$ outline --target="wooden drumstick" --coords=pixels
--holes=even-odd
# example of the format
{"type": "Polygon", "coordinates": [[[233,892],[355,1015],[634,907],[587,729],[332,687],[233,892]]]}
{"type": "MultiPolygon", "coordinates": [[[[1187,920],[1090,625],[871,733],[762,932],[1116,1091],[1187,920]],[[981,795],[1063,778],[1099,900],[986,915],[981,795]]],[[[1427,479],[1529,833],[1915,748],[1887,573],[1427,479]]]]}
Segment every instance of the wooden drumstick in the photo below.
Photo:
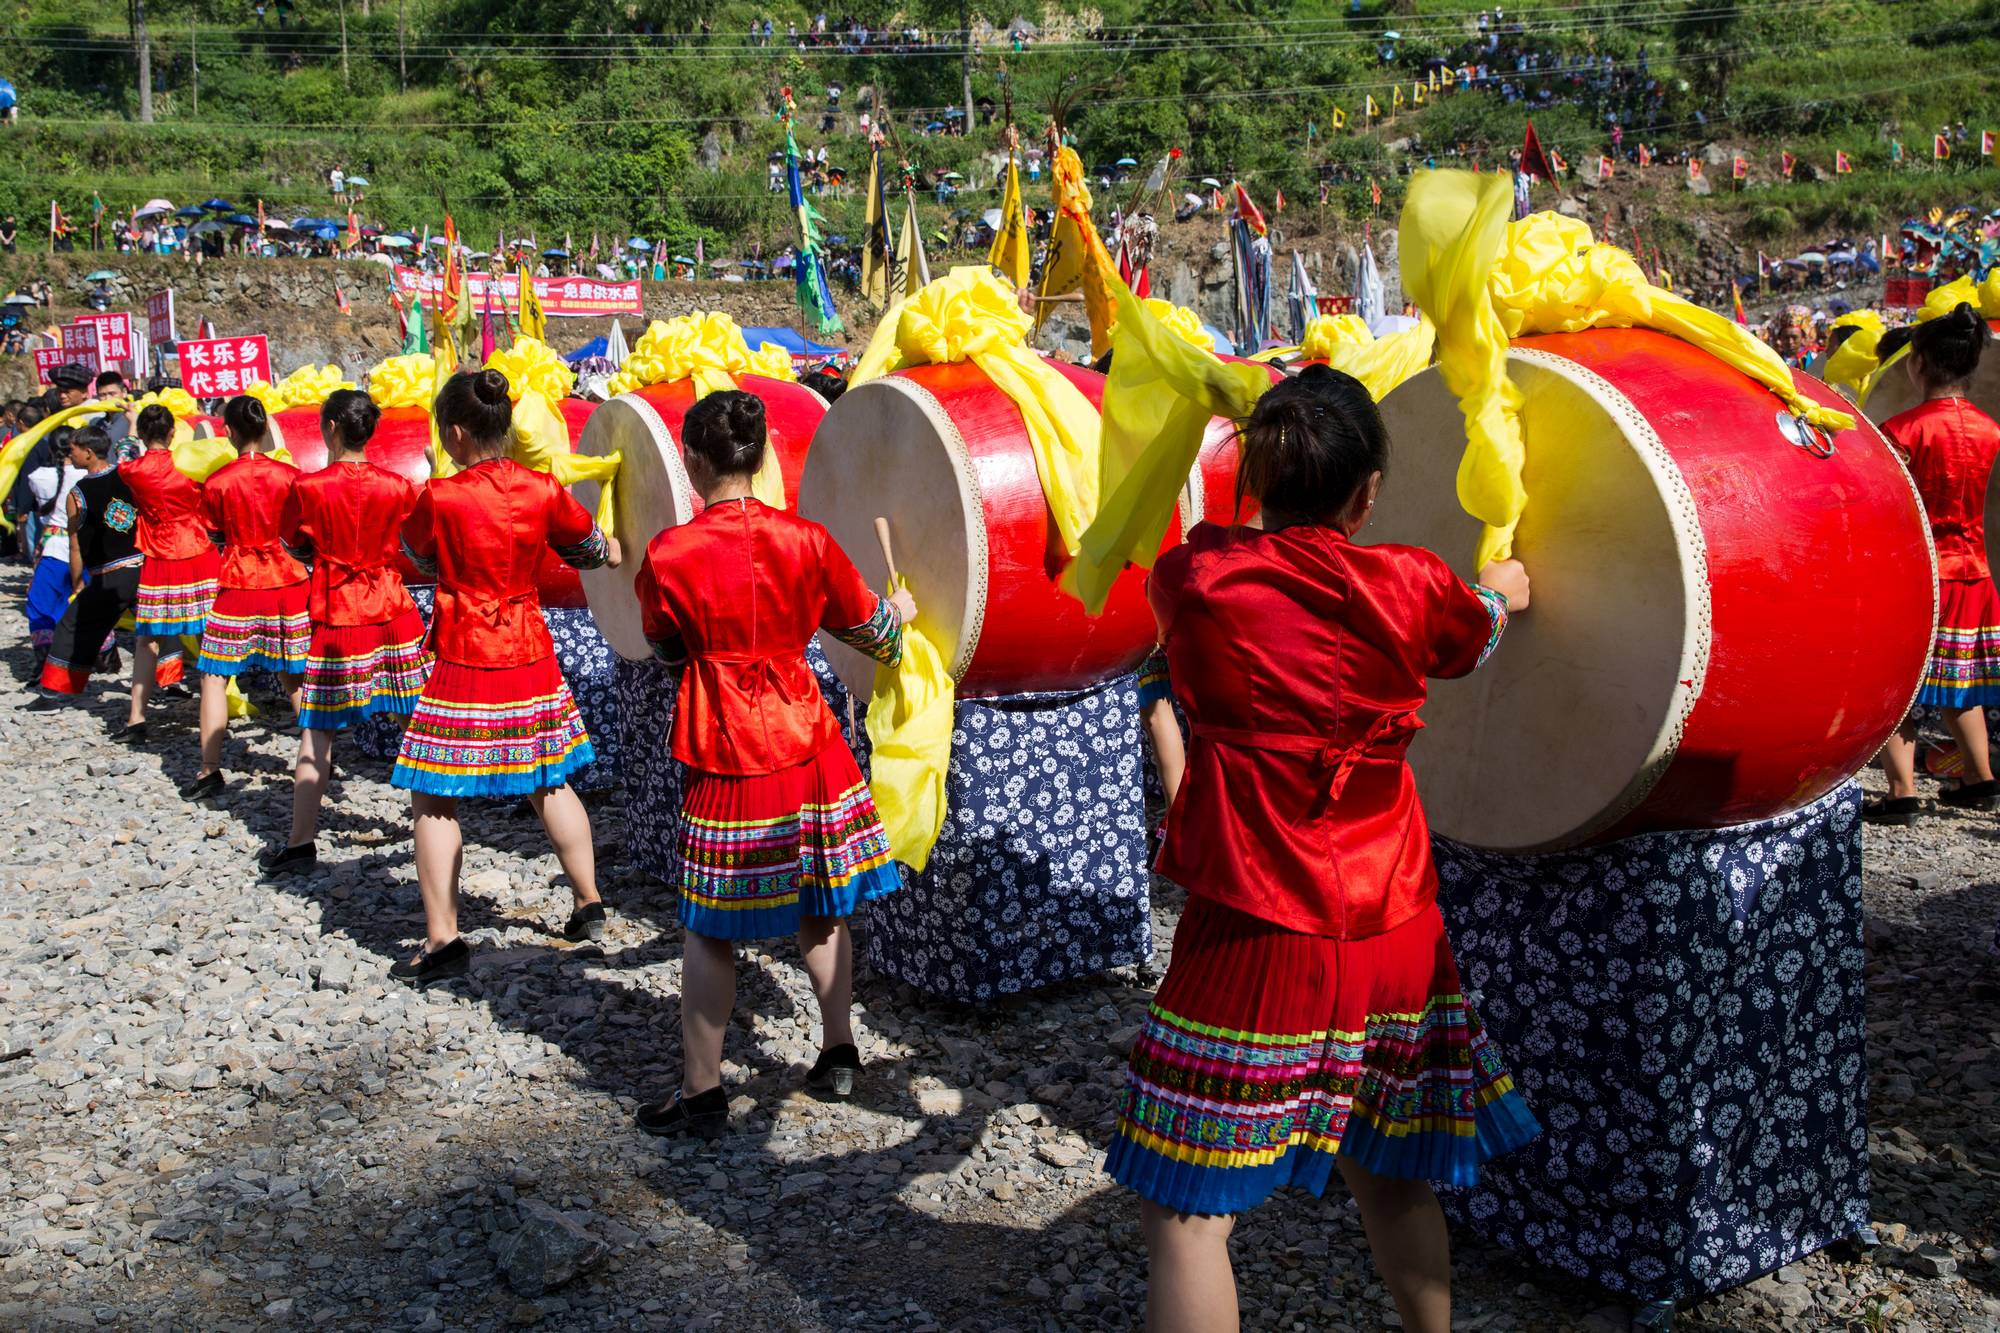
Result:
{"type": "Polygon", "coordinates": [[[899,580],[888,520],[883,516],[877,516],[874,520],[875,531],[888,571],[890,586],[895,587],[899,580]]]}

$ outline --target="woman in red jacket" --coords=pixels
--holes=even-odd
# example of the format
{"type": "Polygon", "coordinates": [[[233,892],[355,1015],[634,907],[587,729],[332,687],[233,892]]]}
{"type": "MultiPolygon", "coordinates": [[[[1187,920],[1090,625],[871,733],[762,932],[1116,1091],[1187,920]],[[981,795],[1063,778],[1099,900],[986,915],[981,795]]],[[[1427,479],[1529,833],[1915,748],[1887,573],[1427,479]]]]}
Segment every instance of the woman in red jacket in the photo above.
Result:
{"type": "Polygon", "coordinates": [[[564,931],[571,939],[602,938],[605,911],[597,890],[590,819],[567,779],[595,758],[580,715],[561,673],[539,604],[537,576],[545,547],[577,569],[619,564],[618,547],[554,478],[511,461],[512,411],[507,380],[498,371],[485,370],[454,375],[436,397],[436,425],[446,451],[461,471],[429,483],[402,528],[403,546],[420,569],[437,574],[437,593],[429,640],[437,661],[405,732],[391,782],[413,792],[417,872],[428,926],[426,945],[414,959],[392,966],[391,975],[419,987],[465,973],[470,949],[457,932],[456,897],[462,846],[456,803],[465,796],[525,796],[543,821],[572,888],[576,906],[564,931]]]}
{"type": "Polygon", "coordinates": [[[155,403],[140,411],[134,428],[145,452],[118,467],[139,513],[138,538],[143,560],[134,615],[135,662],[127,725],[114,736],[144,739],[146,707],[155,686],[177,684],[183,677],[176,638],[200,635],[218,590],[220,563],[202,506],[200,485],[176,469],[170,449],[176,425],[172,412],[155,403]],[[170,669],[163,663],[162,639],[174,661],[170,669]]]}
{"type": "MultiPolygon", "coordinates": [[[[1968,401],[1968,385],[1991,338],[1986,321],[1968,304],[1954,312],[1913,327],[1906,367],[1923,395],[1922,403],[1883,422],[1884,432],[1907,461],[1932,527],[1939,574],[1939,619],[1932,655],[1916,703],[1939,708],[1965,762],[1965,779],[1940,789],[1937,800],[1947,806],[1992,811],[2000,799],[1991,761],[1984,708],[2000,705],[2000,597],[1986,553],[1985,502],[2000,447],[2000,425],[1968,401]]],[[[1864,813],[1872,822],[1909,826],[1923,808],[1915,790],[1916,726],[1909,719],[1884,747],[1883,762],[1891,787],[1887,798],[1867,803],[1864,813]]]]}
{"type": "Polygon", "coordinates": [[[916,610],[906,591],[885,599],[873,591],[823,527],[756,501],[750,485],[767,449],[764,405],[746,392],[722,391],[701,400],[685,417],[683,458],[705,508],[690,522],[654,537],[635,580],[646,636],[663,661],[684,665],[672,733],[673,755],[691,770],[683,804],[681,914],[685,938],[681,1001],[684,1072],[677,1096],[639,1109],[638,1124],[651,1133],[714,1135],[727,1121],[727,1093],[720,1082],[723,1039],[735,997],[734,942],[796,934],[820,1008],[824,1039],[808,1085],[846,1096],[861,1065],[851,1025],[852,941],[845,921],[861,902],[893,891],[901,885],[876,808],[803,653],[821,627],[885,664],[900,661],[902,626],[916,610]]]}
{"type": "Polygon", "coordinates": [[[407,479],[367,462],[364,452],[381,412],[365,392],[338,389],[322,405],[320,422],[330,464],[298,480],[282,525],[288,545],[314,562],[307,599],[312,629],[299,705],[300,747],[295,772],[292,827],[287,842],[260,858],[266,874],[302,873],[315,867],[317,817],[331,776],[335,735],[377,713],[411,714],[421,694],[432,663],[425,646],[426,629],[398,569],[401,527],[417,504],[418,492],[407,479]]]}
{"type": "Polygon", "coordinates": [[[1436,554],[1412,547],[1356,545],[1388,461],[1387,435],[1366,389],[1344,373],[1314,366],[1262,398],[1242,434],[1241,486],[1261,501],[1263,530],[1202,524],[1158,562],[1148,583],[1175,694],[1191,723],[1192,743],[1158,869],[1189,892],[1168,972],[1132,1054],[1106,1170],[1138,1192],[1150,1258],[1149,1327],[1155,1330],[1234,1329],[1238,1315],[1227,1241],[1234,1219],[1283,1184],[1322,1193],[1336,1168],[1358,1202],[1374,1257],[1408,1330],[1449,1331],[1449,1238],[1428,1181],[1471,1182],[1481,1162],[1539,1132],[1462,993],[1439,913],[1427,827],[1404,756],[1431,678],[1464,676],[1496,646],[1509,609],[1527,605],[1527,579],[1517,561],[1497,562],[1469,589],[1436,554]]]}
{"type": "Polygon", "coordinates": [[[220,762],[227,723],[227,681],[245,671],[266,670],[278,673],[294,700],[309,641],[305,567],[284,548],[281,522],[300,474],[295,466],[271,457],[265,406],[255,398],[240,395],[226,403],[222,419],[239,457],[212,474],[202,486],[203,513],[222,550],[218,591],[203,627],[199,663],[202,674],[199,716],[201,763],[196,777],[180,789],[184,799],[201,799],[220,794],[226,781],[220,762]]]}

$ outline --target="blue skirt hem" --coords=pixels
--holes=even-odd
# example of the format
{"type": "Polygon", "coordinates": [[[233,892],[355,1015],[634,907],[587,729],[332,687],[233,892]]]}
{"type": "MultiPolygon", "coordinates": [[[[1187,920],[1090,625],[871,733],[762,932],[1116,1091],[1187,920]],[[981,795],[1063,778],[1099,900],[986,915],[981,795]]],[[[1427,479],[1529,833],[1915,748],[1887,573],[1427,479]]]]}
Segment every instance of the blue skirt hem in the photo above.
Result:
{"type": "Polygon", "coordinates": [[[456,798],[525,796],[540,790],[553,790],[566,784],[573,775],[594,761],[596,755],[587,739],[564,760],[555,764],[543,764],[531,771],[518,773],[440,774],[417,768],[398,760],[390,777],[391,786],[429,794],[456,798]]]}
{"type": "Polygon", "coordinates": [[[903,887],[900,870],[893,861],[865,870],[839,888],[804,888],[795,902],[778,906],[728,910],[696,905],[684,895],[679,898],[679,913],[684,931],[716,939],[743,941],[777,938],[797,934],[802,916],[845,918],[852,916],[863,902],[876,900],[903,887]]]}
{"type": "Polygon", "coordinates": [[[135,622],[133,632],[136,637],[164,638],[201,635],[205,626],[205,618],[195,620],[172,622],[135,622]]]}
{"type": "Polygon", "coordinates": [[[229,677],[260,671],[298,676],[304,674],[307,658],[283,659],[256,652],[240,662],[230,662],[203,655],[196,661],[197,668],[202,674],[229,677]]]}

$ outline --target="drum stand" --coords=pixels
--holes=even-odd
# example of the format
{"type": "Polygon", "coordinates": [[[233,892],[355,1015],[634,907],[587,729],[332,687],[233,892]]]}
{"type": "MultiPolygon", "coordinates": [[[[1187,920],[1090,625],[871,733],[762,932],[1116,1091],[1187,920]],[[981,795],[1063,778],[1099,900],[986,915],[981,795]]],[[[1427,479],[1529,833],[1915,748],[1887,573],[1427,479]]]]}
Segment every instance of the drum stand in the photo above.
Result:
{"type": "Polygon", "coordinates": [[[1742,1285],[1818,1249],[1866,1234],[1869,1229],[1859,787],[1851,783],[1808,807],[1772,821],[1725,830],[1651,834],[1600,847],[1529,857],[1495,855],[1437,839],[1441,905],[1469,998],[1545,1133],[1531,1144],[1484,1166],[1478,1186],[1439,1192],[1454,1220],[1532,1259],[1640,1302],[1633,1327],[1668,1329],[1677,1304],[1742,1285]]]}

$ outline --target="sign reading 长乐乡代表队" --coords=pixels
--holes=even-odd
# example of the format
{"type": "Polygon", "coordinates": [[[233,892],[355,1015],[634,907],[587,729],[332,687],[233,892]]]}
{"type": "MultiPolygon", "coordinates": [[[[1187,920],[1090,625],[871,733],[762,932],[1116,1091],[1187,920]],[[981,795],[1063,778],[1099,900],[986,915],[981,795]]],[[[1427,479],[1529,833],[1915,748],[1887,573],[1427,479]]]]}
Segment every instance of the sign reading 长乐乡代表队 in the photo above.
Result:
{"type": "Polygon", "coordinates": [[[226,397],[242,392],[258,382],[270,382],[271,376],[267,339],[263,334],[238,337],[180,341],[177,349],[182,387],[196,399],[226,397]]]}

